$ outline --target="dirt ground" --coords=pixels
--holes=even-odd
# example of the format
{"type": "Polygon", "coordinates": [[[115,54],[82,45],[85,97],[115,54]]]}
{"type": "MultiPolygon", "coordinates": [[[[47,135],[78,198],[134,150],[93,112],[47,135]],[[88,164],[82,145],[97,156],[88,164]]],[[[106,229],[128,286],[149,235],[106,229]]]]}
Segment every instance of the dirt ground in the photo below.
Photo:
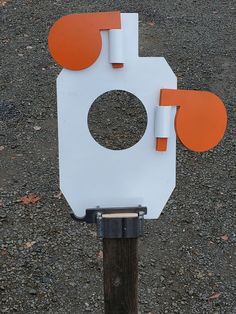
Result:
{"type": "Polygon", "coordinates": [[[124,12],[138,12],[140,19],[140,56],[164,56],[178,77],[178,88],[210,90],[220,96],[227,107],[229,119],[227,133],[218,147],[211,151],[201,154],[191,152],[178,145],[177,154],[177,186],[159,220],[145,221],[145,235],[139,242],[139,303],[140,313],[165,314],[236,314],[236,200],[235,73],[236,41],[235,14],[236,2],[232,0],[175,0],[114,1],[20,0],[0,1],[1,19],[1,41],[0,158],[1,172],[0,176],[1,272],[0,277],[1,313],[41,314],[45,313],[60,314],[103,313],[102,246],[96,235],[95,227],[73,221],[68,213],[68,205],[59,192],[55,80],[61,69],[52,60],[47,50],[47,36],[50,26],[61,16],[76,12],[120,10],[124,12]],[[26,205],[28,198],[19,199],[30,193],[36,194],[31,196],[31,204],[26,205]]]}

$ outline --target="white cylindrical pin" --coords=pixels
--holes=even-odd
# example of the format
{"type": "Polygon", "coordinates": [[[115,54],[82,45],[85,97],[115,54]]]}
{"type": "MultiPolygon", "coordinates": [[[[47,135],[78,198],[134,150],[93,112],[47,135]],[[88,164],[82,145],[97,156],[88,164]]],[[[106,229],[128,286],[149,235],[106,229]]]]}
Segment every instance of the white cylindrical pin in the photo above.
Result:
{"type": "Polygon", "coordinates": [[[158,138],[168,138],[170,135],[170,130],[171,114],[171,110],[172,110],[171,106],[157,106],[155,109],[155,137],[158,138]]]}
{"type": "Polygon", "coordinates": [[[123,34],[123,30],[121,29],[111,29],[113,30],[109,30],[109,62],[112,63],[125,63],[124,56],[124,51],[123,34]]]}
{"type": "Polygon", "coordinates": [[[110,214],[106,213],[108,214],[102,214],[102,218],[108,218],[106,219],[111,218],[134,218],[138,217],[138,213],[108,213],[110,214]]]}

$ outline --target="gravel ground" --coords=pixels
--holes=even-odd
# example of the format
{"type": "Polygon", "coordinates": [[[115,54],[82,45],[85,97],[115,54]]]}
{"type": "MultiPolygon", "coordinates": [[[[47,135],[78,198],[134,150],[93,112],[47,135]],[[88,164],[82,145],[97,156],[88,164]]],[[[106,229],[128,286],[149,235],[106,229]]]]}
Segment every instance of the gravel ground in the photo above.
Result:
{"type": "Polygon", "coordinates": [[[140,16],[140,55],[145,56],[165,56],[178,77],[179,88],[211,90],[220,96],[227,106],[229,118],[228,130],[224,139],[216,149],[202,154],[191,153],[179,145],[177,155],[177,187],[159,219],[145,222],[145,236],[139,242],[139,301],[140,313],[236,314],[236,235],[235,224],[236,192],[235,87],[235,14],[236,2],[232,0],[191,0],[97,1],[1,0],[0,5],[2,23],[1,28],[1,64],[0,137],[1,171],[0,179],[1,263],[1,313],[61,313],[102,313],[103,303],[101,242],[97,240],[95,227],[73,221],[68,214],[68,205],[59,192],[58,181],[58,170],[55,79],[60,70],[47,53],[47,32],[54,21],[64,15],[74,12],[104,11],[119,9],[124,12],[138,12],[140,16]],[[19,200],[29,193],[33,193],[30,199],[19,200]]]}

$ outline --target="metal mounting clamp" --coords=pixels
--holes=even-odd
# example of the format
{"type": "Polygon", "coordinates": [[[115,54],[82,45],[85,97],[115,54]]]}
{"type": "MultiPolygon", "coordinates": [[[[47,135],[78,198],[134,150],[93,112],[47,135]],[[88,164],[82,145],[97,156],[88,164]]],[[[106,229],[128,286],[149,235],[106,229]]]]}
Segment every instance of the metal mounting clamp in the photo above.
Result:
{"type": "Polygon", "coordinates": [[[79,221],[89,223],[96,223],[98,231],[98,238],[137,238],[143,235],[144,214],[147,214],[147,207],[142,207],[141,205],[136,207],[132,207],[100,208],[100,207],[88,209],[86,210],[86,214],[83,218],[78,217],[71,211],[70,213],[73,219],[79,221]]]}
{"type": "Polygon", "coordinates": [[[103,214],[100,212],[97,213],[97,230],[99,238],[137,238],[143,236],[144,212],[140,210],[138,213],[130,212],[108,213],[103,214]]]}

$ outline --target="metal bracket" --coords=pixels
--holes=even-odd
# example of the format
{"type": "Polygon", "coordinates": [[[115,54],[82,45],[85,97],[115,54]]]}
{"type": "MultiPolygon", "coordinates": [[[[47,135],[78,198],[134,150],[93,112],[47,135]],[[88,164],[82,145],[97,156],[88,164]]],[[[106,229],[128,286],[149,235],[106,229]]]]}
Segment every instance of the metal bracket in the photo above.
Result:
{"type": "Polygon", "coordinates": [[[84,217],[80,217],[76,216],[72,210],[70,208],[70,212],[69,212],[71,216],[74,220],[89,223],[87,224],[93,223],[97,223],[97,214],[100,213],[105,214],[109,214],[114,213],[112,214],[119,213],[135,213],[144,212],[144,214],[147,214],[147,207],[144,207],[140,205],[136,207],[118,207],[102,208],[98,206],[96,208],[86,209],[86,213],[84,217]]]}
{"type": "Polygon", "coordinates": [[[143,235],[144,215],[148,212],[146,207],[139,206],[137,207],[130,207],[122,208],[124,207],[112,208],[102,208],[98,207],[93,209],[86,209],[86,215],[82,218],[77,217],[73,212],[69,212],[74,220],[90,223],[97,223],[98,238],[137,238],[143,235]]]}
{"type": "Polygon", "coordinates": [[[144,235],[143,234],[144,214],[143,210],[138,213],[115,213],[111,213],[107,214],[97,213],[97,230],[99,238],[137,238],[144,235]]]}

